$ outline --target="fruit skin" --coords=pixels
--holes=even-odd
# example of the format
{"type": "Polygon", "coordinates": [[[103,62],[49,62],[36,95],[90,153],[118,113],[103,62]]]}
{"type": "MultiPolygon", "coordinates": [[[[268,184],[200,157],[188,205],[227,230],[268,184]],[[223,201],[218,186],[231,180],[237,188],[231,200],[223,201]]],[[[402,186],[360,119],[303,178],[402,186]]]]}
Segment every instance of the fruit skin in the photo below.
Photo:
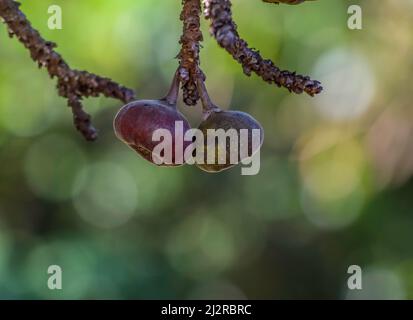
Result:
{"type": "Polygon", "coordinates": [[[153,141],[152,137],[154,132],[158,129],[167,129],[171,134],[173,143],[172,148],[173,153],[172,158],[172,163],[164,163],[157,166],[179,166],[184,163],[183,154],[175,158],[175,121],[182,121],[183,125],[183,132],[177,132],[177,138],[183,142],[183,151],[191,142],[185,142],[183,138],[186,131],[190,130],[190,125],[185,117],[175,107],[163,99],[161,100],[142,100],[134,101],[122,107],[115,117],[114,122],[114,129],[117,137],[128,145],[144,158],[150,162],[156,164],[153,159],[161,155],[154,154],[153,150],[161,141],[153,141]]]}
{"type": "MultiPolygon", "coordinates": [[[[238,111],[224,111],[217,109],[209,111],[205,116],[207,118],[199,125],[199,129],[203,132],[204,138],[204,164],[196,164],[199,168],[207,172],[219,172],[230,168],[236,165],[237,163],[230,164],[230,147],[228,141],[226,145],[226,164],[218,164],[218,145],[214,144],[215,152],[215,164],[207,164],[207,151],[209,147],[207,143],[207,130],[210,129],[216,129],[214,130],[222,129],[226,131],[230,129],[235,129],[238,133],[238,138],[240,138],[240,129],[248,129],[248,153],[249,157],[253,156],[261,148],[264,138],[264,131],[259,122],[250,115],[244,112],[238,111]],[[260,142],[259,146],[253,149],[252,142],[252,129],[256,129],[260,130],[260,142]]],[[[240,151],[240,146],[239,144],[238,155],[238,163],[246,157],[241,158],[240,151]]]]}

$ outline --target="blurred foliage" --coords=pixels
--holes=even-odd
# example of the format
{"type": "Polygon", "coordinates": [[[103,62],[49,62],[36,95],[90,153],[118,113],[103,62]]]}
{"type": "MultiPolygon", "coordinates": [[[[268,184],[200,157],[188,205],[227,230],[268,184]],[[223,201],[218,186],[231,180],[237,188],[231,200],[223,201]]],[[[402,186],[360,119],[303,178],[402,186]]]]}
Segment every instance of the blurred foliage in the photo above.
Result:
{"type": "MultiPolygon", "coordinates": [[[[234,14],[241,33],[251,44],[282,67],[309,74],[323,82],[326,91],[316,98],[294,95],[266,84],[256,77],[246,78],[241,69],[210,37],[205,22],[202,64],[213,99],[221,106],[249,112],[263,124],[267,135],[261,156],[261,172],[256,176],[241,176],[239,167],[214,176],[189,166],[171,169],[153,167],[116,139],[112,130],[112,119],[120,106],[115,100],[89,99],[85,103],[101,133],[97,143],[88,143],[72,128],[71,115],[65,101],[56,95],[54,82],[30,60],[27,52],[15,39],[9,40],[3,24],[0,29],[0,298],[266,298],[413,298],[413,196],[413,146],[412,95],[410,74],[413,64],[413,0],[361,1],[323,0],[298,6],[273,6],[252,0],[236,0],[234,4],[234,14]],[[363,31],[352,31],[347,28],[347,6],[358,3],[363,7],[363,31]],[[358,263],[363,269],[363,291],[347,291],[347,267],[358,263]],[[47,287],[47,266],[59,264],[63,270],[63,291],[50,291],[47,287]]],[[[58,50],[73,67],[108,76],[137,90],[139,98],[155,98],[163,95],[175,70],[181,26],[179,21],[180,1],[126,0],[25,1],[21,7],[45,38],[59,43],[58,50]],[[54,3],[63,8],[63,30],[49,30],[47,8],[54,3]]],[[[186,108],[181,107],[194,126],[200,121],[200,108],[186,108]]]]}

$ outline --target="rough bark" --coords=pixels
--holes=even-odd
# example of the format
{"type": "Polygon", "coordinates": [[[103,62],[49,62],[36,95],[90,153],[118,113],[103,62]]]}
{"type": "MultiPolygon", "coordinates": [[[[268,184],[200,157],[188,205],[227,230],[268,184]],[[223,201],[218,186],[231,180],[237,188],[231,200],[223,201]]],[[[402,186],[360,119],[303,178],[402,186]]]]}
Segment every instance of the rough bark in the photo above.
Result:
{"type": "MultiPolygon", "coordinates": [[[[232,55],[232,57],[242,65],[244,73],[249,76],[254,72],[258,75],[265,81],[269,83],[273,83],[280,87],[285,87],[291,92],[299,94],[305,92],[312,96],[321,92],[322,88],[320,82],[310,79],[310,77],[297,74],[294,72],[280,70],[270,59],[263,59],[259,51],[254,50],[248,47],[248,43],[239,36],[236,25],[232,18],[231,3],[229,0],[203,0],[205,7],[205,17],[211,21],[210,32],[216,39],[219,45],[232,55]]],[[[287,0],[283,1],[287,4],[287,0]]]]}
{"type": "Polygon", "coordinates": [[[179,75],[182,83],[183,95],[183,99],[186,105],[193,106],[198,102],[199,98],[196,79],[201,72],[199,67],[200,65],[200,43],[203,39],[202,33],[200,27],[201,4],[200,0],[183,0],[183,9],[180,18],[183,22],[183,32],[180,41],[182,48],[178,56],[180,63],[179,75]]]}

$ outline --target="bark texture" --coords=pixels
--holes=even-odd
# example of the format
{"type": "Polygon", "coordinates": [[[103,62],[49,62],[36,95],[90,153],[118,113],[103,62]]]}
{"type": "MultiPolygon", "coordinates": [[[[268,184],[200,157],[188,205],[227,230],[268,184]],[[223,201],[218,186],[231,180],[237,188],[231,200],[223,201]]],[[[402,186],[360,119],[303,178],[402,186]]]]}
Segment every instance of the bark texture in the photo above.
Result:
{"type": "Polygon", "coordinates": [[[180,17],[183,22],[183,32],[180,41],[182,48],[178,56],[180,63],[179,73],[183,91],[183,99],[186,105],[192,106],[197,104],[199,97],[196,78],[202,73],[199,68],[200,64],[200,43],[203,39],[202,33],[200,27],[201,4],[200,0],[183,0],[183,9],[180,17]]]}
{"type": "MultiPolygon", "coordinates": [[[[211,34],[215,37],[219,45],[232,55],[232,57],[242,65],[244,73],[249,76],[253,72],[260,76],[265,81],[269,83],[273,83],[280,87],[285,87],[291,92],[299,94],[305,92],[312,96],[321,92],[322,88],[320,82],[310,79],[310,77],[297,74],[294,72],[280,70],[271,60],[262,58],[259,51],[249,48],[248,43],[239,36],[236,25],[232,18],[231,3],[229,0],[204,0],[206,18],[210,20],[211,24],[210,29],[211,34]]],[[[294,2],[289,1],[291,5],[294,2]]],[[[283,1],[287,4],[287,0],[283,1]]]]}

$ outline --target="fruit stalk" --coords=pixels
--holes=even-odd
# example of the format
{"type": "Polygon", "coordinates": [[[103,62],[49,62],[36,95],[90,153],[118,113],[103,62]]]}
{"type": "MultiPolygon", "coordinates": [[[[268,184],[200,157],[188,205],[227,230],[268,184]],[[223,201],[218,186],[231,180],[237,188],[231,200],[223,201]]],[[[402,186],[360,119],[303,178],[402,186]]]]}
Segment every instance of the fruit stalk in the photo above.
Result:
{"type": "Polygon", "coordinates": [[[180,79],[179,72],[179,68],[175,73],[169,90],[166,96],[162,99],[160,100],[164,100],[167,103],[172,107],[176,109],[176,106],[178,98],[179,92],[180,79]]]}
{"type": "Polygon", "coordinates": [[[198,90],[202,104],[203,108],[203,117],[204,119],[208,117],[208,115],[212,112],[216,112],[220,111],[220,108],[213,103],[210,97],[205,85],[204,78],[200,76],[198,77],[197,78],[197,84],[198,90]]]}

